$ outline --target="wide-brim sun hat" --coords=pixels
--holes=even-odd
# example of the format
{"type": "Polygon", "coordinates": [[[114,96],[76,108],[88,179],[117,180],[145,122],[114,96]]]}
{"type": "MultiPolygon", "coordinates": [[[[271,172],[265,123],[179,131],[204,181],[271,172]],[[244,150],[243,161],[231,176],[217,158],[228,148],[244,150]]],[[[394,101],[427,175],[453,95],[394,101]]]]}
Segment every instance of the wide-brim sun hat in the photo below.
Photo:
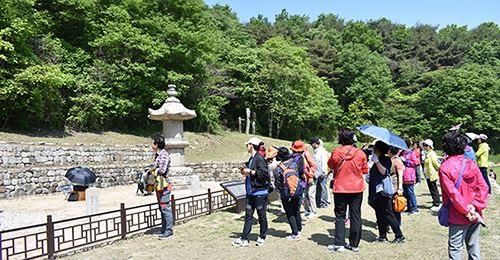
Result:
{"type": "Polygon", "coordinates": [[[267,151],[265,157],[265,159],[270,159],[275,158],[278,154],[278,148],[273,146],[270,146],[267,151]]]}
{"type": "Polygon", "coordinates": [[[425,140],[424,140],[423,144],[425,144],[429,146],[433,149],[434,149],[433,142],[431,139],[427,139],[425,140]]]}
{"type": "Polygon", "coordinates": [[[299,141],[295,141],[292,145],[291,150],[294,152],[304,152],[305,150],[305,145],[303,141],[297,140],[299,141]]]}
{"type": "Polygon", "coordinates": [[[485,142],[488,138],[488,136],[484,134],[479,134],[478,138],[484,140],[485,142]]]}

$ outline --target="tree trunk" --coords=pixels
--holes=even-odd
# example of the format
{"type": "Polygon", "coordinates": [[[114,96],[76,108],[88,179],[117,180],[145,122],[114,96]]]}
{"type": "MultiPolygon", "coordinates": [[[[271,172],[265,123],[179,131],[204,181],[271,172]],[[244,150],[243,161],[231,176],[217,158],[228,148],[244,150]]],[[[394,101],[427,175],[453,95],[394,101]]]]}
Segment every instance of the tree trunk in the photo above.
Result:
{"type": "Polygon", "coordinates": [[[271,111],[269,114],[269,129],[268,136],[271,137],[272,137],[273,123],[273,115],[271,111]]]}

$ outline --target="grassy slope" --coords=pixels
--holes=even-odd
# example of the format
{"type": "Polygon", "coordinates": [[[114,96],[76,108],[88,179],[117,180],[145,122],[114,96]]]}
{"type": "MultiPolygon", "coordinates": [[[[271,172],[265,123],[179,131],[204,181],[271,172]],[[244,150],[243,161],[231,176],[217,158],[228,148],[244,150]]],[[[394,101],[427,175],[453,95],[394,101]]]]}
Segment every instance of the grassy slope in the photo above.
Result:
{"type": "MultiPolygon", "coordinates": [[[[190,146],[186,148],[186,158],[188,162],[213,161],[242,161],[247,159],[248,155],[243,144],[252,136],[233,132],[222,132],[218,134],[195,133],[187,132],[184,137],[190,142],[190,146]]],[[[150,136],[142,136],[112,132],[92,133],[70,133],[72,134],[56,133],[39,135],[35,134],[24,134],[0,132],[0,141],[35,142],[41,142],[59,144],[79,144],[77,143],[92,144],[125,145],[148,145],[151,141],[150,136]]],[[[260,137],[265,143],[266,147],[270,145],[290,147],[292,141],[288,141],[264,137],[260,137]]]]}

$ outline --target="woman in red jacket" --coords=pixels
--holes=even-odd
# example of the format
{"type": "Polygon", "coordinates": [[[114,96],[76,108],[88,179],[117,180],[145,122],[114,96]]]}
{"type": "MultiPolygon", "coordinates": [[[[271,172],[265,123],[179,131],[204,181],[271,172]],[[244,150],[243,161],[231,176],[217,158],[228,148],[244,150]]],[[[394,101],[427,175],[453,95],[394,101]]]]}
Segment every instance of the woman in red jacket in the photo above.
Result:
{"type": "Polygon", "coordinates": [[[448,251],[449,259],[461,259],[462,252],[464,241],[467,246],[467,250],[469,259],[480,259],[479,236],[480,223],[482,220],[482,211],[487,207],[488,191],[488,187],[476,163],[471,160],[464,157],[464,150],[467,143],[466,137],[457,132],[449,132],[442,137],[442,147],[444,152],[449,156],[441,165],[439,173],[442,191],[443,207],[449,207],[449,213],[448,217],[450,225],[449,230],[448,251]],[[462,174],[461,171],[464,160],[466,160],[462,174]]]}
{"type": "Polygon", "coordinates": [[[353,146],[356,140],[354,132],[350,129],[341,129],[339,134],[338,141],[342,146],[333,151],[327,165],[334,171],[334,183],[333,187],[334,199],[335,225],[335,240],[334,244],[328,246],[328,250],[343,252],[346,248],[355,252],[359,251],[358,247],[361,237],[362,224],[361,219],[361,206],[364,188],[364,176],[368,171],[367,157],[363,151],[353,146]],[[350,229],[349,238],[349,244],[345,244],[345,223],[347,206],[349,209],[350,229]]]}

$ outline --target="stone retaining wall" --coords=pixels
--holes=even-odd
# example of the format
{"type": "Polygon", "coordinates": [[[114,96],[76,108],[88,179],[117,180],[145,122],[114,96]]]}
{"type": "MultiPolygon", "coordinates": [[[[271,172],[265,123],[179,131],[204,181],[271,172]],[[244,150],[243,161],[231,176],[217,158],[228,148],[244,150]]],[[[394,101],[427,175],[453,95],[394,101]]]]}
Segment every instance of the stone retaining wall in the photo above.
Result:
{"type": "Polygon", "coordinates": [[[238,168],[243,162],[204,162],[200,163],[187,164],[188,167],[192,167],[195,173],[200,177],[200,181],[220,181],[220,182],[233,180],[242,179],[241,175],[238,168]]]}
{"type": "MultiPolygon", "coordinates": [[[[69,183],[64,176],[67,169],[79,165],[88,167],[96,173],[97,180],[94,186],[102,188],[118,185],[126,185],[135,183],[136,175],[153,162],[153,157],[150,148],[146,146],[115,146],[93,145],[57,145],[42,143],[24,143],[0,142],[0,198],[6,198],[36,194],[46,194],[59,191],[60,186],[69,183]]],[[[189,163],[185,166],[193,168],[193,172],[200,177],[200,181],[225,181],[241,179],[238,168],[241,163],[235,162],[205,162],[201,163],[189,163]]],[[[178,183],[189,183],[180,179],[178,183]]]]}
{"type": "Polygon", "coordinates": [[[81,144],[73,145],[66,144],[64,145],[57,145],[42,143],[28,143],[0,142],[0,167],[29,167],[73,165],[86,165],[116,163],[129,163],[149,161],[153,160],[153,154],[150,147],[146,145],[140,146],[114,146],[94,144],[86,145],[81,144]]]}

